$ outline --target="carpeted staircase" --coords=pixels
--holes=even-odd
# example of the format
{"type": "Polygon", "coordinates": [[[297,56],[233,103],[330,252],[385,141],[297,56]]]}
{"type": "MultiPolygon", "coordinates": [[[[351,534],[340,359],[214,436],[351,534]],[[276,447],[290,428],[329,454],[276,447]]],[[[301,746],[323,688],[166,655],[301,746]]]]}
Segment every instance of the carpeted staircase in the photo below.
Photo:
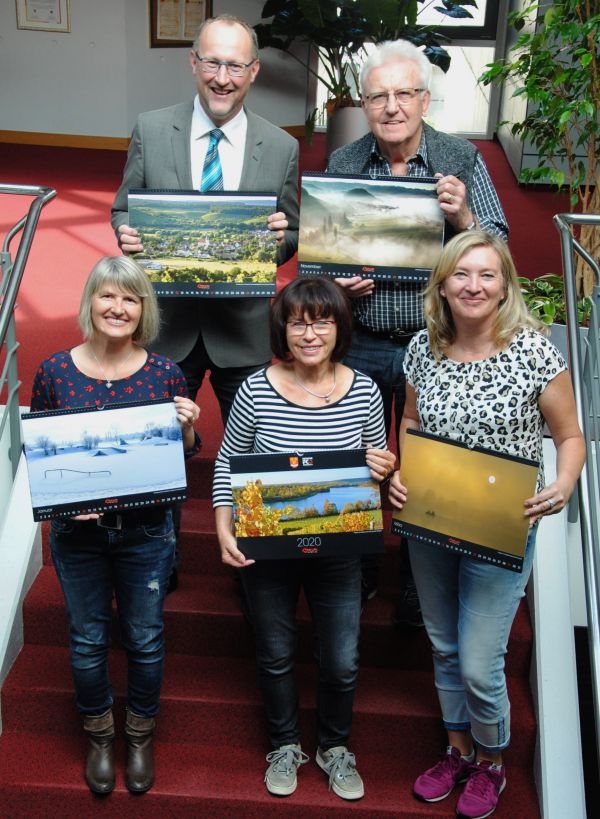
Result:
{"type": "MultiPolygon", "coordinates": [[[[25,645],[2,690],[1,703],[4,732],[0,739],[0,819],[116,817],[239,818],[272,815],[276,817],[390,817],[453,816],[457,795],[431,806],[417,801],[411,795],[412,781],[444,748],[433,683],[428,642],[424,631],[401,632],[390,625],[401,559],[392,541],[383,562],[379,595],[364,609],[361,639],[361,665],[351,745],[366,785],[365,799],[349,804],[328,791],[326,778],[314,762],[314,695],[315,669],[311,659],[310,623],[305,605],[299,606],[299,667],[304,748],[312,761],[300,770],[298,791],[284,800],[268,795],[263,784],[267,748],[254,666],[252,634],[241,613],[236,582],[219,558],[209,498],[213,458],[202,456],[189,461],[190,498],[184,509],[181,544],[183,563],[179,589],[166,599],[167,663],[157,735],[157,774],[155,787],[144,796],[130,796],[123,784],[125,662],[120,648],[113,651],[112,664],[118,729],[117,757],[119,762],[117,787],[109,797],[93,797],[83,780],[82,765],[85,744],[74,702],[68,661],[66,621],[59,586],[48,556],[46,526],[44,533],[44,566],[25,602],[25,645]]],[[[506,758],[508,783],[495,816],[528,819],[540,816],[532,773],[535,723],[528,681],[532,631],[524,604],[519,611],[509,646],[508,667],[513,719],[513,745],[506,758]]]]}

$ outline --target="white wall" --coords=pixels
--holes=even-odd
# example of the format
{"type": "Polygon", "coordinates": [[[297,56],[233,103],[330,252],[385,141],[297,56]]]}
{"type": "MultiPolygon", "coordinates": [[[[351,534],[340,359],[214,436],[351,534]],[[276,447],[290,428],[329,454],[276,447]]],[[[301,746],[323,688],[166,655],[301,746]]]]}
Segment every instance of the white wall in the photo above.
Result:
{"type": "Polygon", "coordinates": [[[119,136],[125,135],[127,99],[125,91],[126,64],[124,20],[125,0],[105,0],[101,3],[90,0],[71,0],[71,33],[63,33],[16,30],[15,3],[4,0],[0,5],[0,129],[55,133],[119,136]]]}
{"type": "MultiPolygon", "coordinates": [[[[71,0],[71,33],[61,33],[17,30],[14,0],[1,0],[0,5],[0,130],[116,137],[128,136],[139,112],[173,104],[192,97],[195,85],[187,61],[188,48],[149,49],[148,0],[71,0]]],[[[268,49],[261,54],[262,69],[248,97],[248,104],[257,113],[279,125],[302,125],[305,118],[306,77],[299,66],[283,53],[268,49]]],[[[213,0],[214,14],[226,12],[240,15],[251,24],[259,22],[264,0],[213,0]]]]}

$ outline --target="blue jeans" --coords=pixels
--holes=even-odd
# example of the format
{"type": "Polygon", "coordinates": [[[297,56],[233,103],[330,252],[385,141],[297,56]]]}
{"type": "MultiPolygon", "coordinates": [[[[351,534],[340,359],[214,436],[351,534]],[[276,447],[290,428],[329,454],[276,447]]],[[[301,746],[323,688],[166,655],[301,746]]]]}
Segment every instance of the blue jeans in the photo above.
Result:
{"type": "Polygon", "coordinates": [[[112,599],[114,591],[117,604],[121,637],[128,661],[127,706],[137,715],[150,717],[158,713],[164,661],[163,604],[174,555],[174,537],[170,510],[166,510],[164,522],[147,526],[127,527],[120,530],[100,527],[94,521],[52,520],[50,542],[53,561],[64,595],[69,624],[71,665],[78,709],[83,714],[97,715],[107,710],[113,703],[112,690],[108,674],[108,651],[110,644],[112,599]]]}
{"type": "Polygon", "coordinates": [[[389,439],[391,428],[392,404],[394,408],[396,425],[395,433],[397,445],[399,428],[403,412],[405,400],[405,377],[403,369],[403,362],[406,351],[407,345],[395,343],[388,339],[376,337],[357,328],[354,333],[351,346],[343,361],[346,365],[371,377],[378,387],[383,399],[386,434],[389,439]]]}
{"type": "Polygon", "coordinates": [[[324,558],[260,561],[240,572],[255,633],[256,651],[260,685],[266,713],[269,741],[274,749],[286,744],[299,743],[298,694],[294,670],[297,636],[296,611],[300,589],[303,588],[312,616],[314,635],[314,654],[319,670],[317,698],[317,740],[323,751],[335,746],[348,744],[358,671],[358,645],[361,605],[361,583],[360,558],[324,558]]]}
{"type": "Polygon", "coordinates": [[[537,527],[533,526],[529,532],[522,574],[520,574],[473,559],[458,556],[435,547],[409,541],[410,558],[425,625],[432,645],[435,681],[446,730],[469,730],[476,744],[490,753],[496,753],[507,747],[510,741],[510,710],[504,670],[504,661],[511,627],[531,571],[537,527]]]}

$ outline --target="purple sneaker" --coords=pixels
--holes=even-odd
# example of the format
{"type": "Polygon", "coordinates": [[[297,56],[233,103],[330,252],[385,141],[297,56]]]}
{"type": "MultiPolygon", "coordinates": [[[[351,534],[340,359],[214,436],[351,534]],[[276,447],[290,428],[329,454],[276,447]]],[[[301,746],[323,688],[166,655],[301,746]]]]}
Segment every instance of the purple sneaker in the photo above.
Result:
{"type": "Polygon", "coordinates": [[[451,793],[455,785],[466,780],[473,763],[474,756],[473,752],[469,758],[464,758],[456,747],[448,746],[446,753],[440,761],[417,778],[413,787],[413,792],[416,797],[427,802],[436,802],[444,799],[451,793]]]}
{"type": "Polygon", "coordinates": [[[499,796],[506,786],[505,768],[484,760],[469,767],[467,783],[458,801],[456,811],[457,815],[466,819],[484,819],[492,814],[497,807],[499,796]]]}

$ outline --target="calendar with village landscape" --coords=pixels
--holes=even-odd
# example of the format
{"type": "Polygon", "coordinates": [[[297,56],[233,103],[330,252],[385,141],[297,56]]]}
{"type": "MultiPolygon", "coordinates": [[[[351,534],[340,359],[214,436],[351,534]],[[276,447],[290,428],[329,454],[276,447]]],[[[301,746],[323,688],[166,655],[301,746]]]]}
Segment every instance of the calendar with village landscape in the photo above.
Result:
{"type": "Polygon", "coordinates": [[[274,193],[214,192],[209,193],[138,189],[128,191],[129,224],[139,231],[143,249],[136,257],[147,273],[157,295],[165,297],[268,297],[275,295],[276,273],[276,245],[273,233],[267,229],[267,217],[276,211],[277,198],[274,193]]]}

